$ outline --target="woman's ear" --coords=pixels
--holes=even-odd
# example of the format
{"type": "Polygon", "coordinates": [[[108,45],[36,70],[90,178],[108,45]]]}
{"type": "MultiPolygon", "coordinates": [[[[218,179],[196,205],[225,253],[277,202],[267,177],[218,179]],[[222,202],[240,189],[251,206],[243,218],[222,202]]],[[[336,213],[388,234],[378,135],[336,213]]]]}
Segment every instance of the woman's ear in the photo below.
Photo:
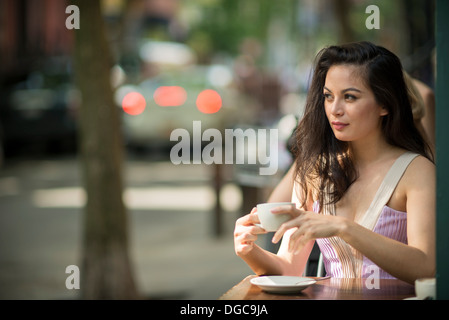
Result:
{"type": "Polygon", "coordinates": [[[380,115],[381,116],[385,116],[389,114],[388,110],[386,108],[382,107],[381,106],[380,115]]]}

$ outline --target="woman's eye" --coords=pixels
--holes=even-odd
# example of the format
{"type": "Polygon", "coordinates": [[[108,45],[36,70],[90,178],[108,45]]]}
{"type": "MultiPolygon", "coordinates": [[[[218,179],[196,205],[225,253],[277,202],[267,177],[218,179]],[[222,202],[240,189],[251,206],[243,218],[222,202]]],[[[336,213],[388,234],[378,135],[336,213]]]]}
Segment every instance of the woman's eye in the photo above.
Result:
{"type": "Polygon", "coordinates": [[[345,100],[350,101],[355,101],[357,99],[354,95],[348,94],[345,95],[345,100]]]}
{"type": "Polygon", "coordinates": [[[326,100],[331,100],[332,99],[332,95],[328,93],[324,93],[323,95],[326,100]]]}

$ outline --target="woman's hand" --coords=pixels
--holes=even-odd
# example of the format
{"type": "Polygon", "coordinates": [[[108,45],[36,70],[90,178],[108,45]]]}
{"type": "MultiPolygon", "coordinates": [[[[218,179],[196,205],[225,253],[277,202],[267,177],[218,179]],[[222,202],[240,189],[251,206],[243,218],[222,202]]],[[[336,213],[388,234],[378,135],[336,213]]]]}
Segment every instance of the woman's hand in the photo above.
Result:
{"type": "Polygon", "coordinates": [[[258,208],[253,208],[250,214],[248,214],[240,218],[236,221],[234,233],[234,243],[235,251],[238,256],[244,255],[251,251],[254,247],[254,243],[257,239],[258,235],[267,233],[264,229],[256,225],[256,224],[260,223],[259,219],[256,213],[258,208]]]}
{"type": "Polygon", "coordinates": [[[296,228],[290,236],[288,250],[295,252],[303,247],[308,241],[317,239],[318,238],[325,238],[334,236],[338,236],[344,231],[347,226],[347,219],[335,216],[318,214],[310,211],[305,211],[295,208],[283,206],[272,210],[272,213],[277,214],[289,214],[292,218],[283,224],[275,234],[272,241],[273,243],[277,243],[288,229],[296,228]]]}

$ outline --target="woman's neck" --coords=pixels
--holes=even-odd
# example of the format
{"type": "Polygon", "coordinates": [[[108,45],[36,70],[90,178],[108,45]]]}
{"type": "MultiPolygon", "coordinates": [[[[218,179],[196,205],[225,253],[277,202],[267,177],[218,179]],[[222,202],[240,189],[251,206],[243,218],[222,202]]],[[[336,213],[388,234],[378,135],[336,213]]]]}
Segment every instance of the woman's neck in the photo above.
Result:
{"type": "Polygon", "coordinates": [[[386,142],[386,140],[382,137],[378,137],[375,139],[360,141],[354,141],[349,143],[350,152],[353,159],[354,163],[357,168],[364,168],[378,161],[381,161],[390,156],[394,153],[396,154],[399,148],[393,146],[386,142]]]}

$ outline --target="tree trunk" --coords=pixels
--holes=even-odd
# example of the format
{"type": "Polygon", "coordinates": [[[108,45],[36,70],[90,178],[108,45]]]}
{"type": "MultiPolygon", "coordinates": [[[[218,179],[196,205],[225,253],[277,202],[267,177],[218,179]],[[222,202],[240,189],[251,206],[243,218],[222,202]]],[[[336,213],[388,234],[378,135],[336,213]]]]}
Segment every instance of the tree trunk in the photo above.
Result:
{"type": "Polygon", "coordinates": [[[138,297],[128,253],[128,232],[127,213],[122,198],[122,175],[123,147],[119,111],[114,103],[110,79],[111,60],[101,13],[100,0],[78,0],[73,3],[79,7],[80,15],[80,29],[76,31],[75,66],[77,83],[82,95],[79,123],[80,141],[80,159],[87,199],[84,215],[82,265],[80,269],[82,299],[134,299],[138,297]]]}
{"type": "Polygon", "coordinates": [[[350,5],[348,0],[334,0],[334,10],[336,19],[339,29],[338,37],[340,44],[354,41],[354,33],[351,27],[349,19],[349,15],[350,5]]]}

